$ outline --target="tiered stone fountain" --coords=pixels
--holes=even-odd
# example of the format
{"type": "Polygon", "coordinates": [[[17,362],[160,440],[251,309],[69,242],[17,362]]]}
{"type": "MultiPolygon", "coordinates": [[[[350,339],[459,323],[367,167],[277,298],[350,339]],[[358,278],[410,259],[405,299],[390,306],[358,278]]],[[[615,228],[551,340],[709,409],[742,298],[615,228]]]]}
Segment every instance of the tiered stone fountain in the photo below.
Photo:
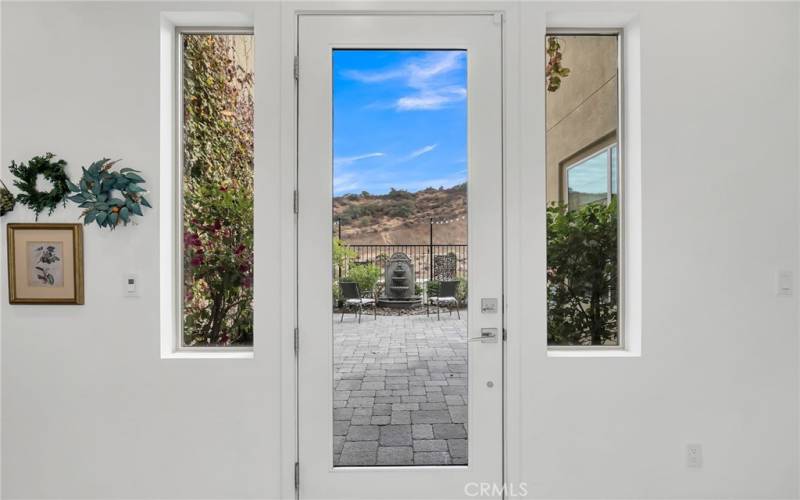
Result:
{"type": "Polygon", "coordinates": [[[413,263],[409,257],[403,253],[395,253],[388,260],[385,269],[385,283],[383,295],[377,300],[380,306],[399,308],[410,308],[421,304],[421,297],[415,294],[415,276],[413,263]]]}

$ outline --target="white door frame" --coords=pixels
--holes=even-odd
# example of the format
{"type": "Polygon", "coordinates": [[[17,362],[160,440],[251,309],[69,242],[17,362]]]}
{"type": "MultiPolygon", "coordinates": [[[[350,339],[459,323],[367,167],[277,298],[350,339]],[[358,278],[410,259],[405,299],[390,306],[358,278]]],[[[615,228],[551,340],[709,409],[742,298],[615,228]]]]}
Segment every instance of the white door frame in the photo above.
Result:
{"type": "MultiPolygon", "coordinates": [[[[280,241],[282,265],[280,279],[281,298],[280,311],[281,389],[281,498],[296,498],[294,466],[298,450],[297,366],[294,348],[293,333],[297,320],[297,233],[295,225],[293,193],[297,184],[297,91],[294,78],[294,62],[298,41],[298,19],[301,14],[369,13],[374,14],[454,14],[499,13],[503,15],[502,45],[503,141],[503,231],[505,328],[512,332],[504,344],[504,392],[503,439],[504,443],[503,470],[505,483],[518,482],[520,478],[518,438],[520,434],[519,407],[520,342],[512,333],[522,320],[516,308],[510,306],[509,297],[519,296],[515,292],[522,289],[519,273],[509,273],[509,269],[518,269],[521,261],[518,247],[521,240],[521,207],[523,203],[520,154],[522,145],[520,103],[531,107],[531,98],[522,103],[520,88],[520,5],[515,2],[473,2],[469,11],[445,2],[378,2],[372,1],[355,3],[341,2],[286,2],[282,4],[281,29],[281,62],[280,66],[281,90],[280,126],[281,162],[279,179],[281,215],[280,241]]],[[[532,54],[534,63],[540,59],[538,44],[532,54]]]]}

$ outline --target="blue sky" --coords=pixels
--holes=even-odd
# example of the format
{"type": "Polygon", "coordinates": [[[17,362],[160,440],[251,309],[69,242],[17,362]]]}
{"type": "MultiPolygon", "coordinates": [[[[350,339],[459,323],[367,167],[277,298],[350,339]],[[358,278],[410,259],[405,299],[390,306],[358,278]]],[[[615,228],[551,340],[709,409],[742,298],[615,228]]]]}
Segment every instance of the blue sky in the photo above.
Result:
{"type": "Polygon", "coordinates": [[[333,128],[334,196],[367,191],[373,194],[386,194],[390,188],[418,191],[427,187],[452,186],[467,181],[467,68],[466,51],[398,50],[335,50],[333,60],[333,88],[334,124],[333,128]]]}

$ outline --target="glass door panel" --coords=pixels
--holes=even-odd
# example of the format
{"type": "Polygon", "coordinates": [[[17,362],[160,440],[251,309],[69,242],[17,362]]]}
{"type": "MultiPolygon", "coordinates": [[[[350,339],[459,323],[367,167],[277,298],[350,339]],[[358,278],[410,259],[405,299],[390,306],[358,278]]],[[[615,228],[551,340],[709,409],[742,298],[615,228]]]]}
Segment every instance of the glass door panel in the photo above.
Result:
{"type": "Polygon", "coordinates": [[[468,407],[467,293],[468,289],[467,110],[467,50],[379,50],[339,49],[332,51],[333,107],[332,263],[333,275],[333,466],[467,465],[468,407]]]}

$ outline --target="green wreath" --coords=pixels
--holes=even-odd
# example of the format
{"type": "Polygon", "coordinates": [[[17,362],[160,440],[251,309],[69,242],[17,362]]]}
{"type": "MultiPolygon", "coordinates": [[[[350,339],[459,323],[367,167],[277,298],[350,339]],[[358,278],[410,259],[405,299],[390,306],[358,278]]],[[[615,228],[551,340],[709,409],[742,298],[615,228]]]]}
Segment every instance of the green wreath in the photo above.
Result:
{"type": "Polygon", "coordinates": [[[21,192],[16,199],[19,203],[26,205],[35,212],[37,221],[40,213],[48,208],[48,215],[51,215],[59,203],[66,207],[66,198],[70,190],[68,177],[64,169],[67,164],[63,159],[53,162],[54,155],[48,152],[43,156],[37,156],[33,158],[26,164],[22,163],[16,164],[13,160],[9,168],[11,172],[17,179],[13,183],[21,192]],[[52,183],[53,187],[49,192],[41,192],[36,189],[36,183],[39,175],[52,183]]]}
{"type": "Polygon", "coordinates": [[[77,193],[68,199],[78,204],[84,210],[81,216],[85,225],[95,222],[101,227],[108,227],[112,230],[121,223],[125,225],[133,221],[133,215],[143,216],[142,206],[153,208],[144,196],[145,189],[138,185],[146,181],[138,175],[139,171],[129,168],[124,168],[119,171],[112,171],[111,167],[117,162],[105,158],[92,163],[88,168],[83,168],[83,174],[78,186],[69,181],[70,191],[77,193]],[[114,197],[117,191],[123,198],[114,197]]]}

